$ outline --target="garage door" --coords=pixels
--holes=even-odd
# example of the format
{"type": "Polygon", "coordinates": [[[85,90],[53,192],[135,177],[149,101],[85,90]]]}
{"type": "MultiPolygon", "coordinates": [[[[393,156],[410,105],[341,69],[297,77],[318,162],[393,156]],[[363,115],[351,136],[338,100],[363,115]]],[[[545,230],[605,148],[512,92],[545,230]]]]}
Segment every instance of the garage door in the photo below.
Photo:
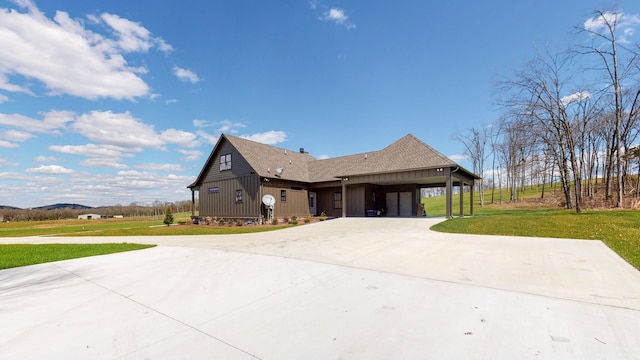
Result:
{"type": "Polygon", "coordinates": [[[399,195],[399,216],[406,217],[412,216],[413,215],[412,210],[412,193],[410,192],[400,192],[399,195]]]}
{"type": "Polygon", "coordinates": [[[387,216],[398,216],[398,194],[397,192],[393,192],[391,193],[386,193],[386,198],[387,216]]]}

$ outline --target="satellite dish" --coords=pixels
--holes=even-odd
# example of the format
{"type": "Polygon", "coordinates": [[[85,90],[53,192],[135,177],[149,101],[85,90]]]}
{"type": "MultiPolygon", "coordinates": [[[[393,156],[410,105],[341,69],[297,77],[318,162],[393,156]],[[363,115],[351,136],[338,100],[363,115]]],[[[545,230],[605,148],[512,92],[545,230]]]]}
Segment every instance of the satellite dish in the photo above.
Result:
{"type": "Polygon", "coordinates": [[[275,203],[275,199],[272,195],[268,194],[267,194],[262,197],[262,201],[264,205],[272,209],[275,203]]]}

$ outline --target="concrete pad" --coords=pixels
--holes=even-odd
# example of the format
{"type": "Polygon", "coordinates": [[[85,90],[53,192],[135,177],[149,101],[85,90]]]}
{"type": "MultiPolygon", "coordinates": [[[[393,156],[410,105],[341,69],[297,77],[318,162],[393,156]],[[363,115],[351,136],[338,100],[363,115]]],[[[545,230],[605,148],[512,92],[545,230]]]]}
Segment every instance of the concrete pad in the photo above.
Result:
{"type": "Polygon", "coordinates": [[[40,238],[0,239],[4,242],[148,242],[162,244],[153,249],[58,262],[0,271],[0,358],[41,359],[181,359],[186,358],[263,359],[334,359],[445,358],[480,359],[542,358],[551,359],[634,359],[640,356],[640,344],[636,339],[640,329],[640,274],[598,241],[477,236],[441,234],[428,231],[432,219],[340,219],[281,231],[237,236],[213,236],[133,238],[40,238]]]}

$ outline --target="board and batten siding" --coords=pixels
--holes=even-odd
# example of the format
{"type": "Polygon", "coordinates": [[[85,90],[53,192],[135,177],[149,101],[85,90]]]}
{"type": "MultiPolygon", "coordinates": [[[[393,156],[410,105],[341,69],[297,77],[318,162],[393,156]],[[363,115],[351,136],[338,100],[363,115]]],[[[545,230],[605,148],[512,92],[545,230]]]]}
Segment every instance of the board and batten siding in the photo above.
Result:
{"type": "Polygon", "coordinates": [[[255,174],[234,179],[228,179],[210,182],[205,182],[200,189],[201,194],[200,199],[200,216],[233,217],[259,218],[260,214],[260,208],[261,200],[259,194],[260,190],[259,179],[255,174]],[[242,201],[236,201],[237,190],[242,190],[242,201]]]}
{"type": "Polygon", "coordinates": [[[229,143],[224,141],[213,155],[213,160],[199,189],[199,216],[224,217],[233,218],[237,217],[258,218],[261,210],[260,187],[260,178],[237,150],[229,143]],[[220,170],[220,155],[231,154],[231,170],[220,170]],[[242,201],[236,202],[236,190],[242,190],[242,201]]]}
{"type": "Polygon", "coordinates": [[[292,185],[284,182],[278,183],[271,182],[269,183],[263,183],[262,196],[269,194],[273,196],[276,200],[274,208],[275,217],[279,218],[296,216],[300,219],[308,215],[310,211],[309,204],[309,197],[308,188],[305,186],[292,185]],[[286,201],[282,201],[281,196],[281,191],[286,191],[286,201]]]}

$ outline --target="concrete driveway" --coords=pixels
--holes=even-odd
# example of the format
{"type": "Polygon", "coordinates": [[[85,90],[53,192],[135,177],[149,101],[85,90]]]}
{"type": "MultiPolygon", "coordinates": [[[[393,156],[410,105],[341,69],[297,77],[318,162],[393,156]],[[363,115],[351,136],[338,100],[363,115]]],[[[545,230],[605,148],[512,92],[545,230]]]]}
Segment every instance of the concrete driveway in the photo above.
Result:
{"type": "Polygon", "coordinates": [[[114,238],[3,238],[0,243],[121,242],[155,243],[161,246],[145,250],[58,262],[0,271],[0,359],[451,359],[640,359],[640,274],[599,241],[441,234],[427,229],[441,219],[403,219],[369,218],[361,219],[339,219],[273,232],[228,236],[197,236],[114,238]]]}

